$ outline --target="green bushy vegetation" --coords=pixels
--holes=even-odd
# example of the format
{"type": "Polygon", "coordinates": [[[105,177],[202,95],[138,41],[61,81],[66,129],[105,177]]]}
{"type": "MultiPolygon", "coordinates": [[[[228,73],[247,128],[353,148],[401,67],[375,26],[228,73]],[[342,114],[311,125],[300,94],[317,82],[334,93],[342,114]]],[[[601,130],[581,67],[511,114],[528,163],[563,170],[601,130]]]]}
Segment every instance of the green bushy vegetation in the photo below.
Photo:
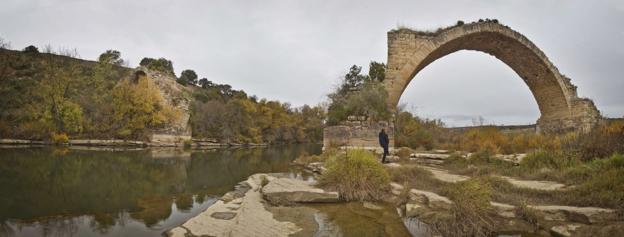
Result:
{"type": "Polygon", "coordinates": [[[323,172],[319,179],[319,186],[332,190],[338,191],[341,199],[348,201],[357,200],[383,200],[389,191],[390,176],[378,159],[374,154],[367,150],[350,150],[343,154],[339,154],[331,157],[325,163],[327,170],[323,172]]]}
{"type": "MultiPolygon", "coordinates": [[[[227,142],[252,143],[289,143],[318,142],[322,140],[323,121],[325,116],[324,110],[319,106],[312,107],[305,105],[300,108],[291,108],[289,104],[276,101],[268,101],[264,99],[258,101],[241,93],[233,92],[231,97],[220,93],[214,95],[222,98],[210,99],[203,103],[201,99],[196,99],[193,104],[191,122],[194,136],[199,137],[214,138],[227,142]]],[[[196,98],[212,92],[201,91],[196,93],[196,98]]],[[[206,90],[218,89],[221,85],[217,85],[206,90]]]]}
{"type": "Polygon", "coordinates": [[[117,136],[125,138],[147,138],[145,132],[147,128],[159,128],[167,124],[173,123],[180,118],[181,114],[180,110],[165,104],[164,99],[150,78],[146,76],[138,76],[135,83],[128,80],[121,81],[113,90],[113,98],[112,102],[113,106],[113,112],[112,121],[116,124],[121,124],[117,130],[117,136]]]}
{"type": "Polygon", "coordinates": [[[121,79],[127,77],[131,70],[104,62],[88,62],[62,55],[56,55],[49,53],[40,53],[34,54],[8,50],[0,48],[0,93],[4,96],[0,97],[0,136],[11,138],[42,139],[51,139],[50,133],[65,134],[71,137],[85,137],[104,138],[113,136],[116,125],[111,123],[113,106],[110,102],[113,96],[112,89],[121,79]]]}
{"type": "Polygon", "coordinates": [[[383,86],[382,82],[385,78],[385,65],[381,63],[371,62],[368,75],[361,75],[361,66],[353,65],[342,81],[340,86],[332,93],[328,95],[330,102],[327,113],[327,125],[335,125],[347,120],[348,116],[364,116],[373,121],[380,121],[390,119],[391,115],[386,103],[387,93],[383,86]]]}
{"type": "Polygon", "coordinates": [[[151,70],[157,71],[173,75],[174,73],[173,63],[171,61],[164,58],[155,59],[153,58],[146,58],[148,57],[141,59],[140,65],[145,67],[151,70]]]}
{"type": "Polygon", "coordinates": [[[395,118],[396,133],[395,131],[395,142],[398,147],[409,147],[415,149],[423,148],[430,151],[432,148],[440,142],[441,136],[444,132],[444,124],[439,120],[434,120],[422,119],[407,112],[400,109],[395,118]]]}

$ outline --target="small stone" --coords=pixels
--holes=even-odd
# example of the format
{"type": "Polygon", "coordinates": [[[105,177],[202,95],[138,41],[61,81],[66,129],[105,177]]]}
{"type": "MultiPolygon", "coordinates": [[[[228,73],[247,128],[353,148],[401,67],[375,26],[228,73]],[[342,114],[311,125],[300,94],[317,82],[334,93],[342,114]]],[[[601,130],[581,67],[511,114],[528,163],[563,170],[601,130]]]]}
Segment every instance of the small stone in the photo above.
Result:
{"type": "Polygon", "coordinates": [[[422,213],[425,208],[421,205],[414,203],[409,203],[405,204],[405,216],[408,217],[412,217],[417,216],[422,213]]]}
{"type": "Polygon", "coordinates": [[[215,212],[210,215],[212,218],[224,220],[229,220],[235,217],[236,215],[236,213],[232,212],[215,212]]]}
{"type": "Polygon", "coordinates": [[[397,196],[400,195],[404,188],[403,186],[397,183],[393,182],[390,183],[391,188],[391,192],[392,194],[397,196]]]}
{"type": "Polygon", "coordinates": [[[368,209],[376,210],[380,210],[384,208],[382,207],[377,205],[370,202],[363,202],[363,206],[368,209]]]}
{"type": "Polygon", "coordinates": [[[555,226],[550,229],[550,231],[553,236],[560,237],[570,237],[575,230],[580,227],[580,225],[574,224],[570,224],[566,225],[563,225],[555,226]]]}

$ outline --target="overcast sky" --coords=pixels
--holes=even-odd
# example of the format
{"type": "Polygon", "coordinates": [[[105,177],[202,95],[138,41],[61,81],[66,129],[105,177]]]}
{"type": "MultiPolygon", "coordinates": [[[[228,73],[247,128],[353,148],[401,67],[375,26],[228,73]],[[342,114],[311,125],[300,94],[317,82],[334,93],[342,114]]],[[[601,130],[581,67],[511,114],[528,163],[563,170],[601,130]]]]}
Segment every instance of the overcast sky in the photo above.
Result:
{"type": "MultiPolygon", "coordinates": [[[[251,95],[288,102],[296,106],[321,103],[352,64],[366,66],[371,60],[385,62],[387,57],[386,32],[398,26],[406,26],[418,29],[431,29],[454,24],[457,20],[474,21],[480,18],[495,18],[526,36],[537,45],[564,74],[578,87],[579,95],[593,99],[603,115],[622,118],[624,111],[624,1],[562,1],[549,0],[479,1],[339,1],[333,0],[297,1],[291,0],[225,1],[103,0],[3,0],[0,4],[0,36],[11,43],[13,49],[20,49],[32,44],[39,47],[49,44],[56,48],[76,48],[82,58],[93,60],[106,49],[118,49],[133,67],[144,57],[163,57],[172,60],[177,74],[184,69],[193,69],[201,76],[218,83],[226,83],[251,95]]],[[[539,116],[537,105],[527,86],[509,67],[487,54],[471,51],[460,51],[437,60],[418,74],[410,84],[401,99],[408,109],[428,118],[440,118],[450,125],[469,125],[473,117],[482,116],[491,124],[532,124],[539,116]]]]}

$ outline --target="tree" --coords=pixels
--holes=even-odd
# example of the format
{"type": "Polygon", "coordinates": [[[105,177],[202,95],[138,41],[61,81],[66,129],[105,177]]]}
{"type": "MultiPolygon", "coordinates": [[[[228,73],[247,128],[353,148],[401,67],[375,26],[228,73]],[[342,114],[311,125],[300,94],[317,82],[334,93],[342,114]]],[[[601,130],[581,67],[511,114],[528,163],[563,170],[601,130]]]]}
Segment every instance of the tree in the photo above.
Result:
{"type": "Polygon", "coordinates": [[[40,98],[43,102],[40,107],[42,114],[42,120],[52,125],[53,132],[58,133],[81,133],[83,128],[82,123],[83,115],[82,108],[71,100],[71,96],[77,93],[77,79],[79,72],[77,65],[64,65],[58,62],[50,62],[42,80],[38,85],[36,91],[36,97],[40,98]]]}
{"type": "Polygon", "coordinates": [[[198,85],[205,89],[209,87],[213,86],[213,83],[206,78],[203,78],[199,80],[198,85]]]}
{"type": "Polygon", "coordinates": [[[120,125],[117,135],[124,137],[139,138],[146,129],[155,128],[160,127],[168,123],[172,123],[180,117],[181,112],[174,108],[164,103],[164,100],[157,87],[153,84],[152,80],[145,76],[140,76],[137,80],[136,84],[126,80],[121,81],[113,90],[113,123],[120,125]]]}
{"type": "Polygon", "coordinates": [[[342,87],[344,92],[342,93],[347,93],[348,91],[355,90],[361,85],[363,84],[366,78],[366,76],[362,75],[360,75],[361,69],[362,68],[356,65],[353,65],[350,69],[348,73],[345,75],[344,80],[342,87]]]}
{"type": "Polygon", "coordinates": [[[386,68],[385,64],[373,61],[370,63],[369,70],[369,76],[370,80],[381,82],[383,82],[385,78],[385,68],[386,68]]]}
{"type": "Polygon", "coordinates": [[[29,46],[26,47],[26,49],[25,47],[23,51],[27,53],[39,53],[39,52],[38,48],[32,45],[29,46]]]}
{"type": "Polygon", "coordinates": [[[146,67],[151,70],[154,70],[170,74],[174,74],[174,70],[173,65],[171,61],[164,58],[155,59],[146,57],[141,60],[140,65],[146,67]]]}
{"type": "Polygon", "coordinates": [[[388,96],[380,80],[385,71],[385,67],[383,64],[372,62],[371,65],[373,77],[377,78],[373,80],[370,75],[360,75],[361,67],[354,65],[350,68],[348,73],[344,77],[341,87],[337,89],[334,93],[329,94],[330,104],[328,108],[327,117],[329,125],[334,125],[346,120],[349,115],[356,115],[367,116],[369,119],[378,121],[390,118],[390,113],[385,102],[388,96]]]}
{"type": "Polygon", "coordinates": [[[198,76],[197,75],[194,71],[190,69],[185,69],[187,70],[182,71],[180,78],[178,78],[177,82],[183,85],[196,84],[198,76]]]}
{"type": "Polygon", "coordinates": [[[121,59],[121,55],[119,51],[110,49],[103,53],[99,56],[98,61],[101,63],[110,64],[120,66],[124,63],[123,59],[121,59]]]}

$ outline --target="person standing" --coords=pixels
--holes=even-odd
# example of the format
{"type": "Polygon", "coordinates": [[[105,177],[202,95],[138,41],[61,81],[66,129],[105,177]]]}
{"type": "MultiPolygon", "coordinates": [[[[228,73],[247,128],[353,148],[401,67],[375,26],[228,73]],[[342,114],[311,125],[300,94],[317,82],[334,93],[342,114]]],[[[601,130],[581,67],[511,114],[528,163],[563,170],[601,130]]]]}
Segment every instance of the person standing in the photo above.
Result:
{"type": "Polygon", "coordinates": [[[383,152],[382,163],[386,163],[386,161],[385,160],[387,155],[389,155],[389,139],[384,129],[381,129],[380,133],[379,134],[379,142],[383,149],[383,152]]]}

